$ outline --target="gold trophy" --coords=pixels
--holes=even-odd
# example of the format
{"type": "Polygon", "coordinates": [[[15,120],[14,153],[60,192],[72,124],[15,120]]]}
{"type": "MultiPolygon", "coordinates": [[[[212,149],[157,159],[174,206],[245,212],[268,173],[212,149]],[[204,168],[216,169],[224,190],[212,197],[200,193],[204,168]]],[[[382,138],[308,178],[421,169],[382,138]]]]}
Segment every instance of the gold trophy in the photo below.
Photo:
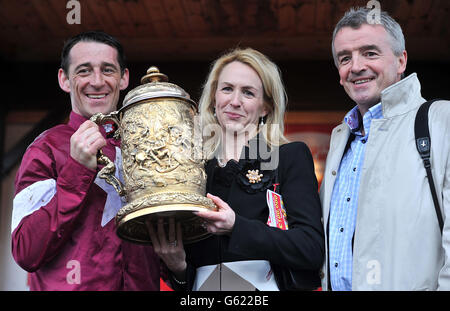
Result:
{"type": "Polygon", "coordinates": [[[206,178],[202,148],[201,129],[196,121],[197,105],[183,89],[176,85],[168,82],[168,77],[160,72],[157,67],[150,67],[141,81],[141,85],[130,91],[125,97],[122,108],[107,115],[99,113],[90,118],[99,125],[110,119],[118,125],[115,138],[121,138],[121,146],[124,183],[122,184],[114,175],[116,168],[114,163],[99,151],[98,162],[104,166],[97,175],[112,185],[121,196],[125,196],[127,204],[120,209],[115,217],[118,236],[125,240],[138,243],[152,243],[145,222],[148,217],[153,220],[163,218],[167,230],[169,216],[182,223],[183,243],[188,244],[205,238],[209,235],[202,225],[203,221],[191,212],[205,210],[218,210],[211,199],[205,197],[206,178]]]}

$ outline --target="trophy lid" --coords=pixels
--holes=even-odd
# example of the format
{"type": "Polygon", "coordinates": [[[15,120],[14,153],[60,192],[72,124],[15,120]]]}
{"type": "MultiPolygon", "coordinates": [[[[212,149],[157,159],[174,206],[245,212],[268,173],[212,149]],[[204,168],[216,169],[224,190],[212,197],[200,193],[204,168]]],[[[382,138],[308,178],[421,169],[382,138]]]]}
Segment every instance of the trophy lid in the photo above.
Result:
{"type": "Polygon", "coordinates": [[[167,75],[160,73],[159,69],[155,66],[151,66],[147,71],[147,74],[141,78],[141,85],[128,92],[124,99],[122,109],[133,104],[144,100],[156,98],[179,98],[185,100],[190,103],[196,108],[196,103],[190,99],[190,95],[183,89],[175,84],[169,83],[167,75]]]}

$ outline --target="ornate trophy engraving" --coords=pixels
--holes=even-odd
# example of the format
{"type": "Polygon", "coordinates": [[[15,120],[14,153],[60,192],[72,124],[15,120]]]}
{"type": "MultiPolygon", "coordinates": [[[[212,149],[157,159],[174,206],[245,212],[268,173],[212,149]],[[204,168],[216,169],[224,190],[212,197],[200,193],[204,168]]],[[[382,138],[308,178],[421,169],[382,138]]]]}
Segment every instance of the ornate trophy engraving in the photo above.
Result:
{"type": "Polygon", "coordinates": [[[126,240],[138,243],[151,243],[145,221],[148,218],[152,219],[173,217],[182,224],[183,236],[183,243],[192,243],[208,236],[208,234],[202,226],[202,220],[191,212],[207,209],[216,210],[215,204],[205,196],[206,178],[202,153],[201,136],[197,139],[193,134],[201,131],[194,131],[195,123],[196,105],[185,91],[176,85],[167,82],[168,78],[155,67],[151,67],[141,81],[142,85],[134,89],[127,94],[122,108],[108,115],[96,114],[90,119],[99,124],[111,119],[120,127],[116,132],[117,137],[121,138],[122,163],[124,175],[124,185],[114,177],[115,164],[99,151],[98,162],[104,165],[98,175],[112,185],[120,195],[125,195],[128,203],[120,209],[116,216],[117,232],[118,236],[126,240]]]}

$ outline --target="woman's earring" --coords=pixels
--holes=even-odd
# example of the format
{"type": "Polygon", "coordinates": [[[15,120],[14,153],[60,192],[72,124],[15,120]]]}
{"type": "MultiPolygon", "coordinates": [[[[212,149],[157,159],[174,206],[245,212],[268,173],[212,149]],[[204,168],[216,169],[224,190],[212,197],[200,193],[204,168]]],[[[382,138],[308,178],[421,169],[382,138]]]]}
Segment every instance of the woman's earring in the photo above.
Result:
{"type": "Polygon", "coordinates": [[[259,125],[262,126],[265,124],[265,117],[260,117],[259,120],[259,125]]]}

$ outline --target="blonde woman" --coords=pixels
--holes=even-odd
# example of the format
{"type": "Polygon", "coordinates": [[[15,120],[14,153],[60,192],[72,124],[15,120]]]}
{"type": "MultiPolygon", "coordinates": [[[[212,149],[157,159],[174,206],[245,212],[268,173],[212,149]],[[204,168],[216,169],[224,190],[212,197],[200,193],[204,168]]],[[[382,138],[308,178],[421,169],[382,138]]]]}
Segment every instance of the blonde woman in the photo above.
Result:
{"type": "Polygon", "coordinates": [[[324,244],[320,205],[311,153],[306,145],[299,142],[289,143],[283,134],[284,128],[283,122],[287,99],[278,67],[263,54],[251,48],[233,50],[215,61],[206,81],[199,105],[203,128],[204,150],[209,159],[206,164],[208,195],[218,207],[218,212],[198,212],[211,236],[195,244],[182,246],[180,229],[172,223],[167,238],[162,230],[155,231],[150,228],[155,250],[165,263],[170,272],[171,283],[174,288],[188,290],[245,290],[314,289],[320,286],[319,270],[324,259],[324,244]],[[291,275],[286,279],[281,276],[291,275]]]}

